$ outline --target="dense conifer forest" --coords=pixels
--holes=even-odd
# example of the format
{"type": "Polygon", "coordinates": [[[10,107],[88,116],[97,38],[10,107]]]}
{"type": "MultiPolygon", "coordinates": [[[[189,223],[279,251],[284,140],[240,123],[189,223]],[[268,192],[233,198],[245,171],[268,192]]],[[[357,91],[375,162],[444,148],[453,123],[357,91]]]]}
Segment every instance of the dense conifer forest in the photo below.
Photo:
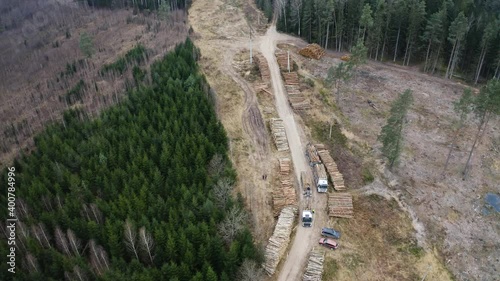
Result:
{"type": "MultiPolygon", "coordinates": [[[[72,110],[65,114],[63,123],[50,125],[36,140],[36,150],[31,154],[15,161],[16,213],[19,220],[16,229],[16,274],[9,273],[5,261],[0,267],[0,280],[54,280],[236,280],[239,266],[246,260],[260,261],[261,256],[255,246],[245,218],[242,200],[231,199],[231,186],[237,178],[227,157],[228,141],[223,127],[216,117],[211,101],[209,86],[199,71],[196,60],[200,53],[189,39],[150,68],[151,83],[138,83],[121,103],[103,112],[98,119],[89,120],[82,111],[72,110]]],[[[6,257],[10,248],[6,239],[1,239],[0,255],[6,257]]],[[[0,195],[1,206],[7,206],[6,191],[0,195]]],[[[2,172],[2,184],[7,183],[7,170],[2,172]]],[[[3,222],[7,217],[7,208],[2,208],[3,222]]],[[[6,229],[2,223],[1,235],[6,235],[6,229]]]]}
{"type": "Polygon", "coordinates": [[[418,65],[422,71],[442,75],[446,78],[457,77],[476,83],[495,77],[500,77],[500,1],[496,0],[256,0],[257,4],[271,20],[273,13],[277,21],[278,30],[299,36],[312,43],[316,43],[326,48],[338,51],[349,51],[360,39],[367,46],[369,58],[382,61],[392,61],[407,65],[418,65]]]}

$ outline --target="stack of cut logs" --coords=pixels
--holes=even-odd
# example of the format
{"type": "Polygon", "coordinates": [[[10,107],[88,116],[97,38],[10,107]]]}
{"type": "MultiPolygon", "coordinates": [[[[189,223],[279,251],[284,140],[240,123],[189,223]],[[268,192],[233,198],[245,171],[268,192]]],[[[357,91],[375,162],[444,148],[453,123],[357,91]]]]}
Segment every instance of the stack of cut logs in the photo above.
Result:
{"type": "Polygon", "coordinates": [[[259,70],[261,75],[262,80],[266,83],[270,81],[270,72],[268,64],[266,59],[259,53],[258,53],[253,56],[253,57],[259,66],[259,70]]]}
{"type": "Polygon", "coordinates": [[[273,189],[273,205],[274,215],[276,216],[279,214],[283,207],[291,205],[296,205],[296,194],[295,189],[291,180],[290,172],[291,170],[291,160],[288,158],[284,158],[279,160],[280,172],[280,181],[281,187],[273,189]]]}
{"type": "Polygon", "coordinates": [[[300,85],[299,84],[299,78],[297,72],[282,72],[285,81],[285,85],[288,95],[289,102],[291,106],[294,110],[302,110],[310,108],[310,101],[305,98],[302,94],[299,89],[300,85]]]}
{"type": "MultiPolygon", "coordinates": [[[[280,50],[278,50],[277,52],[276,50],[276,55],[278,64],[281,71],[287,71],[288,73],[288,53],[280,50]]],[[[293,70],[293,61],[291,57],[290,58],[290,70],[293,70]]]]}
{"type": "Polygon", "coordinates": [[[322,57],[325,53],[324,49],[322,48],[317,44],[310,44],[306,46],[306,47],[299,51],[299,54],[303,56],[308,58],[312,58],[318,60],[322,57]]]}
{"type": "Polygon", "coordinates": [[[269,239],[268,244],[265,250],[265,261],[263,266],[267,274],[270,276],[275,272],[278,265],[288,246],[290,239],[290,235],[292,231],[293,226],[295,217],[297,212],[297,208],[292,206],[288,206],[282,210],[278,220],[273,234],[269,239]]]}
{"type": "Polygon", "coordinates": [[[307,148],[307,155],[309,158],[309,162],[312,164],[316,164],[321,163],[320,159],[317,152],[317,148],[314,146],[316,145],[308,144],[306,150],[307,148]]]}
{"type": "Polygon", "coordinates": [[[344,181],[343,176],[339,171],[337,165],[334,161],[332,157],[330,155],[328,150],[324,149],[320,150],[318,150],[318,154],[333,182],[334,187],[336,191],[342,191],[346,190],[345,184],[344,181]]]}
{"type": "Polygon", "coordinates": [[[287,138],[283,122],[283,120],[278,118],[271,118],[270,123],[272,133],[274,141],[278,151],[288,151],[289,147],[287,138]]]}
{"type": "Polygon", "coordinates": [[[329,216],[334,217],[349,218],[353,218],[353,210],[352,195],[348,193],[328,193],[328,210],[329,216]]]}
{"type": "Polygon", "coordinates": [[[309,257],[309,260],[307,265],[306,270],[303,276],[303,281],[322,281],[323,265],[325,259],[324,254],[324,252],[321,252],[316,249],[313,248],[309,257]]]}

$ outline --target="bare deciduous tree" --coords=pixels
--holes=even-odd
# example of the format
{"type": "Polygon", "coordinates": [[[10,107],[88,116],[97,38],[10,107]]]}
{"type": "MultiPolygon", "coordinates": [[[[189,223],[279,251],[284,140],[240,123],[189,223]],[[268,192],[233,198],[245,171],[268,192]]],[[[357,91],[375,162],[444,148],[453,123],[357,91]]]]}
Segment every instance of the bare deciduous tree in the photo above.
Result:
{"type": "Polygon", "coordinates": [[[55,229],[55,234],[56,245],[61,252],[67,255],[69,255],[71,254],[67,238],[64,232],[57,226],[55,229]]]}
{"type": "Polygon", "coordinates": [[[244,223],[246,219],[246,214],[241,211],[237,206],[231,208],[227,214],[225,219],[219,224],[218,229],[219,233],[226,243],[231,243],[239,232],[244,228],[244,223]]]}
{"type": "Polygon", "coordinates": [[[65,278],[70,281],[83,281],[87,280],[87,277],[85,273],[81,268],[76,265],[73,268],[73,272],[65,272],[65,278]]]}
{"type": "Polygon", "coordinates": [[[18,198],[16,203],[17,207],[16,212],[16,216],[19,218],[25,218],[29,216],[29,209],[27,205],[23,199],[19,198],[18,198]]]}
{"type": "Polygon", "coordinates": [[[93,219],[96,223],[101,224],[102,222],[102,213],[99,209],[95,203],[91,203],[90,206],[90,211],[91,209],[93,219]]]}
{"type": "Polygon", "coordinates": [[[107,254],[103,248],[102,246],[96,244],[94,240],[93,239],[89,241],[90,255],[90,262],[92,266],[92,267],[97,275],[102,275],[108,268],[109,270],[109,262],[107,254]]]}
{"type": "Polygon", "coordinates": [[[81,244],[80,240],[79,240],[71,229],[67,229],[67,234],[69,246],[71,250],[76,256],[80,256],[80,252],[81,244]]]}
{"type": "Polygon", "coordinates": [[[136,243],[136,230],[134,225],[128,220],[126,220],[124,227],[124,229],[125,243],[128,250],[133,252],[137,260],[139,260],[138,253],[138,246],[136,243]]]}
{"type": "Polygon", "coordinates": [[[238,275],[238,280],[243,281],[255,281],[264,280],[265,276],[262,267],[259,266],[255,261],[247,259],[245,259],[242,264],[239,270],[238,275]]]}
{"type": "Polygon", "coordinates": [[[233,188],[231,184],[229,179],[225,178],[223,178],[218,181],[213,190],[214,194],[214,198],[218,207],[221,208],[225,209],[227,203],[231,197],[231,192],[233,188]]]}
{"type": "Polygon", "coordinates": [[[219,177],[224,171],[225,167],[225,163],[223,157],[219,154],[215,154],[210,161],[208,165],[208,173],[213,177],[219,177]]]}
{"type": "Polygon", "coordinates": [[[32,255],[32,254],[28,252],[26,255],[25,260],[25,269],[31,273],[38,272],[38,263],[36,257],[32,255]]]}
{"type": "Polygon", "coordinates": [[[152,265],[154,257],[154,256],[152,252],[154,245],[154,241],[151,235],[151,234],[146,231],[145,227],[141,227],[139,231],[139,240],[141,248],[148,256],[151,263],[152,265]]]}

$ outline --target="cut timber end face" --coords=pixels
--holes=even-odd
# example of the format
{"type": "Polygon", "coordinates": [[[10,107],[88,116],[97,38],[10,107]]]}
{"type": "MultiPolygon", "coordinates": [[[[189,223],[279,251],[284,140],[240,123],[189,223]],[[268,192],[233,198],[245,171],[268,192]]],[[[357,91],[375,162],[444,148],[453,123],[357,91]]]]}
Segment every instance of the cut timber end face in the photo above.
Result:
{"type": "Polygon", "coordinates": [[[296,214],[298,210],[294,207],[285,207],[282,211],[277,222],[273,235],[269,239],[268,244],[265,250],[265,261],[263,266],[267,274],[270,276],[274,274],[278,265],[288,246],[290,239],[290,235],[292,231],[296,214]]]}
{"type": "Polygon", "coordinates": [[[325,257],[324,251],[319,251],[318,249],[314,248],[313,248],[309,257],[308,263],[306,269],[306,270],[303,276],[303,281],[318,281],[322,280],[323,268],[325,257]]]}
{"type": "Polygon", "coordinates": [[[288,151],[289,147],[287,138],[284,125],[282,119],[276,118],[271,118],[270,120],[270,124],[273,137],[276,146],[278,151],[288,151]]]}
{"type": "Polygon", "coordinates": [[[332,193],[328,195],[328,213],[330,217],[352,218],[354,213],[353,210],[352,195],[348,193],[332,193]]]}
{"type": "Polygon", "coordinates": [[[325,54],[325,50],[322,48],[317,44],[309,44],[304,48],[299,51],[299,54],[303,56],[308,58],[312,58],[318,60],[325,54]]]}

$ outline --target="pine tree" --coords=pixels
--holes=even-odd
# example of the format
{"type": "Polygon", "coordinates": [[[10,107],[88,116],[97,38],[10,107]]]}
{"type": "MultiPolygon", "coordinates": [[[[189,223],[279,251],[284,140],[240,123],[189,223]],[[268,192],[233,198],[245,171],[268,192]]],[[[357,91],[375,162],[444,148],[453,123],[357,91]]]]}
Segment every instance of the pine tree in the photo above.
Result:
{"type": "Polygon", "coordinates": [[[389,162],[388,164],[389,168],[393,167],[400,154],[403,138],[403,126],[405,122],[406,114],[413,101],[412,91],[408,89],[403,93],[396,99],[391,106],[390,113],[386,125],[382,129],[378,139],[383,143],[382,152],[384,156],[388,158],[389,162]]]}
{"type": "Polygon", "coordinates": [[[450,79],[452,77],[462,49],[462,45],[469,27],[467,22],[468,20],[465,16],[463,12],[460,12],[456,18],[451,24],[449,31],[449,35],[448,40],[453,44],[453,48],[450,57],[447,69],[445,76],[446,79],[450,79]]]}

